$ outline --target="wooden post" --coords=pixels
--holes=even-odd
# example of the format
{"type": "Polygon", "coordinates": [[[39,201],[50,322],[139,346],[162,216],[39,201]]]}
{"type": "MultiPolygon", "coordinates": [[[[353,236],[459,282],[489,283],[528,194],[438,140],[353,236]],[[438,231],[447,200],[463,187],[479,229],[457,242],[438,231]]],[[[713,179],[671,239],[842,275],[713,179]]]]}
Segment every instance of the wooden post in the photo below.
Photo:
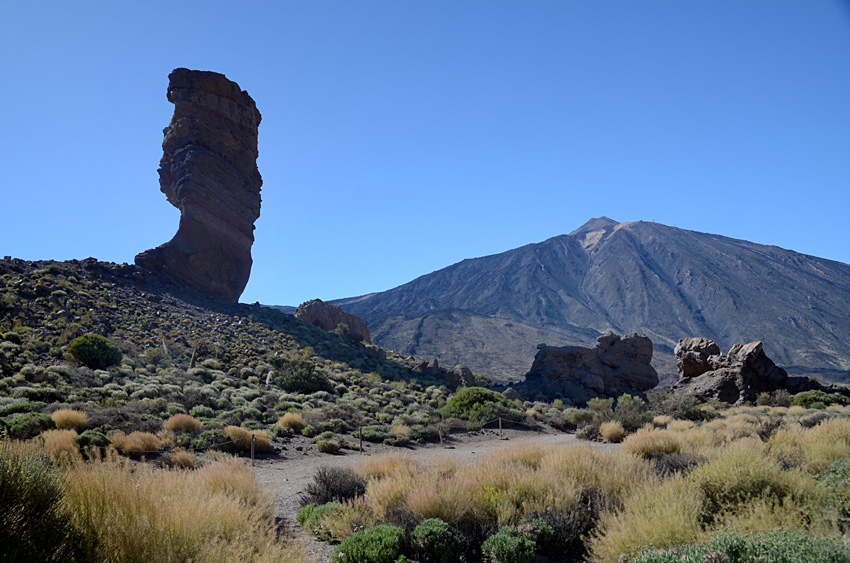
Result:
{"type": "Polygon", "coordinates": [[[362,455],[363,452],[363,430],[362,426],[360,426],[359,431],[359,450],[362,455]]]}
{"type": "Polygon", "coordinates": [[[503,418],[499,417],[499,434],[500,440],[502,437],[502,419],[503,418]]]}
{"type": "Polygon", "coordinates": [[[251,439],[251,464],[253,468],[254,466],[254,457],[255,449],[256,435],[252,434],[251,439]]]}
{"type": "Polygon", "coordinates": [[[438,427],[438,431],[440,440],[441,448],[443,447],[443,436],[442,429],[439,425],[438,427]]]}

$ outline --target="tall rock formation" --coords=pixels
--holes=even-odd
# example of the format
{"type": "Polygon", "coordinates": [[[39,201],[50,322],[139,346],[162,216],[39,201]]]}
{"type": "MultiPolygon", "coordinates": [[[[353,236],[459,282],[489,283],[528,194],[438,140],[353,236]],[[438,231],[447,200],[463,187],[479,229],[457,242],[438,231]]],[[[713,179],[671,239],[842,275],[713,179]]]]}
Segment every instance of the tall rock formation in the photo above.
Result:
{"type": "Polygon", "coordinates": [[[253,99],[235,83],[218,73],[177,68],[169,76],[167,99],[175,105],[174,115],[164,132],[163,153],[159,170],[161,190],[171,204],[182,211],[178,231],[170,241],[136,256],[136,265],[167,275],[210,296],[235,303],[247,284],[252,263],[251,252],[254,224],[260,213],[260,191],[262,180],[256,165],[258,130],[261,117],[253,99]]]}
{"type": "Polygon", "coordinates": [[[631,334],[622,337],[609,332],[598,337],[596,345],[591,348],[576,346],[553,347],[541,344],[524,382],[515,387],[529,398],[541,394],[551,397],[558,395],[575,403],[598,397],[617,397],[623,394],[642,395],[659,384],[658,374],[650,364],[653,353],[652,341],[646,336],[631,334]]]}

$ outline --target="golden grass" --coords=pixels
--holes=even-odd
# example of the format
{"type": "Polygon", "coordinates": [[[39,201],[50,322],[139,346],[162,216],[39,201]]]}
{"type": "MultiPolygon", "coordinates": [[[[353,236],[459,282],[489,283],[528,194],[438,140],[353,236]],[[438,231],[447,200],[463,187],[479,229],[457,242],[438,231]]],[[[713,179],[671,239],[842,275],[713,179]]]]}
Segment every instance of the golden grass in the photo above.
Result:
{"type": "Polygon", "coordinates": [[[514,443],[499,448],[482,457],[482,460],[500,460],[506,463],[508,462],[534,469],[538,468],[544,454],[544,447],[522,443],[514,443]]]}
{"type": "Polygon", "coordinates": [[[146,432],[134,431],[129,434],[119,431],[110,434],[110,441],[115,448],[125,455],[136,456],[146,455],[158,452],[162,445],[162,441],[156,435],[146,432]]]}
{"type": "Polygon", "coordinates": [[[662,428],[666,427],[673,419],[671,416],[665,415],[658,415],[653,418],[652,424],[657,427],[662,428]]]}
{"type": "Polygon", "coordinates": [[[822,473],[828,465],[837,460],[846,457],[850,457],[850,418],[829,418],[809,429],[804,429],[798,425],[784,427],[777,431],[769,441],[770,450],[773,456],[785,464],[791,466],[802,466],[811,473],[818,475],[822,473]]]}
{"type": "Polygon", "coordinates": [[[306,421],[300,413],[292,412],[288,412],[279,418],[277,424],[282,427],[290,428],[296,433],[300,433],[307,425],[306,421]]]}
{"type": "Polygon", "coordinates": [[[84,412],[80,410],[70,409],[58,409],[51,414],[51,417],[56,425],[57,429],[63,430],[68,429],[72,429],[78,431],[82,430],[88,422],[88,415],[84,412]]]}
{"type": "Polygon", "coordinates": [[[664,548],[680,544],[692,543],[703,538],[703,532],[698,521],[704,504],[700,491],[679,475],[661,483],[647,483],[636,489],[625,499],[623,510],[603,513],[597,531],[591,535],[587,543],[592,561],[596,563],[618,563],[621,554],[634,555],[644,546],[664,548]]]}
{"type": "Polygon", "coordinates": [[[75,452],[79,449],[75,439],[78,435],[76,430],[68,429],[54,429],[45,431],[41,435],[44,445],[45,452],[52,457],[57,457],[67,453],[75,452]]]}
{"type": "Polygon", "coordinates": [[[178,449],[171,452],[168,457],[168,462],[171,467],[182,469],[194,469],[198,466],[199,461],[193,452],[190,452],[183,449],[178,449]]]}
{"type": "MultiPolygon", "coordinates": [[[[288,562],[305,560],[304,550],[286,544],[277,539],[270,517],[273,513],[271,497],[266,493],[254,498],[244,498],[239,489],[221,489],[207,479],[210,473],[233,473],[236,467],[220,467],[226,462],[213,462],[208,470],[190,471],[156,470],[146,464],[132,465],[107,454],[106,459],[89,462],[78,461],[65,470],[68,489],[65,502],[72,513],[74,521],[92,541],[85,560],[134,562],[159,561],[233,562],[242,561],[271,561],[288,562]]],[[[241,472],[238,477],[253,482],[253,475],[250,470],[241,472]]]]}
{"type": "Polygon", "coordinates": [[[626,431],[621,422],[615,420],[613,421],[608,421],[601,423],[599,431],[599,436],[603,442],[610,443],[620,443],[626,435],[626,431]]]}
{"type": "Polygon", "coordinates": [[[344,501],[339,509],[333,512],[332,517],[325,517],[321,519],[320,524],[324,531],[340,542],[356,531],[376,525],[378,522],[369,508],[362,498],[344,501]]]}
{"type": "Polygon", "coordinates": [[[675,432],[668,429],[656,429],[652,430],[644,429],[639,429],[638,431],[628,436],[623,442],[621,448],[624,451],[645,458],[649,458],[656,454],[662,454],[677,453],[683,451],[685,447],[686,440],[681,432],[675,432]]]}
{"type": "Polygon", "coordinates": [[[268,452],[272,451],[271,441],[267,432],[259,430],[249,430],[235,426],[226,426],[225,432],[237,448],[242,451],[251,451],[252,437],[254,438],[254,451],[258,453],[268,452]]]}
{"type": "Polygon", "coordinates": [[[195,433],[201,430],[203,423],[199,420],[187,414],[175,414],[167,419],[163,424],[164,429],[174,432],[182,432],[195,433]]]}
{"type": "Polygon", "coordinates": [[[695,424],[691,421],[686,420],[674,419],[669,422],[666,426],[667,429],[676,432],[684,432],[689,430],[695,427],[695,424]]]}
{"type": "Polygon", "coordinates": [[[788,408],[789,413],[795,415],[801,415],[805,413],[807,409],[799,405],[793,405],[788,408]]]}
{"type": "Polygon", "coordinates": [[[408,437],[410,432],[410,428],[408,425],[400,424],[392,427],[392,432],[399,435],[403,436],[408,437]]]}
{"type": "Polygon", "coordinates": [[[380,479],[392,474],[403,472],[407,473],[416,474],[420,473],[422,468],[419,462],[409,454],[398,452],[392,452],[363,460],[356,470],[363,479],[367,481],[374,479],[380,479]]]}

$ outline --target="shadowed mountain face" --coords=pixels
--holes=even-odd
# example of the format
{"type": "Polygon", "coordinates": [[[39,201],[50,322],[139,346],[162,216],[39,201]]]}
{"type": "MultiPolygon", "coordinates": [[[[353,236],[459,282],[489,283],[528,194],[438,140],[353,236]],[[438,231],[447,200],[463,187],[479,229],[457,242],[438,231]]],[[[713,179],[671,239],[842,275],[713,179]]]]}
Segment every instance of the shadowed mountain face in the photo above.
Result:
{"type": "Polygon", "coordinates": [[[653,362],[665,385],[677,380],[672,351],[680,337],[700,336],[716,341],[725,352],[735,343],[762,340],[769,356],[791,373],[850,382],[850,265],[740,240],[680,229],[650,222],[618,223],[605,217],[593,219],[574,232],[491,256],[469,259],[424,276],[389,291],[334,302],[347,311],[359,315],[370,328],[374,341],[382,346],[425,359],[435,357],[442,363],[460,362],[502,380],[518,379],[528,371],[539,343],[589,345],[604,331],[644,333],[652,339],[655,349],[653,362]]]}

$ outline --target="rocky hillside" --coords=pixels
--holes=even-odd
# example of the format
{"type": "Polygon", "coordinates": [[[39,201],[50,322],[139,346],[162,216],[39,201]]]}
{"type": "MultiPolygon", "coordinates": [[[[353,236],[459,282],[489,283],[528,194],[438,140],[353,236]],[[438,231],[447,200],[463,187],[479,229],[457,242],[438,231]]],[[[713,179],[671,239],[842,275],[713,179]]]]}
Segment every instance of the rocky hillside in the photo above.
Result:
{"type": "Polygon", "coordinates": [[[726,351],[735,343],[762,340],[768,354],[793,375],[815,375],[835,381],[850,381],[850,265],[722,236],[684,230],[650,222],[619,223],[603,216],[592,220],[571,233],[495,255],[469,259],[424,276],[392,290],[334,302],[347,311],[358,314],[370,328],[374,342],[389,349],[423,358],[450,358],[500,379],[519,379],[530,368],[538,343],[591,345],[600,333],[610,330],[620,334],[635,332],[649,335],[655,346],[653,363],[665,384],[676,380],[672,351],[680,337],[697,336],[713,339],[726,351]]]}

